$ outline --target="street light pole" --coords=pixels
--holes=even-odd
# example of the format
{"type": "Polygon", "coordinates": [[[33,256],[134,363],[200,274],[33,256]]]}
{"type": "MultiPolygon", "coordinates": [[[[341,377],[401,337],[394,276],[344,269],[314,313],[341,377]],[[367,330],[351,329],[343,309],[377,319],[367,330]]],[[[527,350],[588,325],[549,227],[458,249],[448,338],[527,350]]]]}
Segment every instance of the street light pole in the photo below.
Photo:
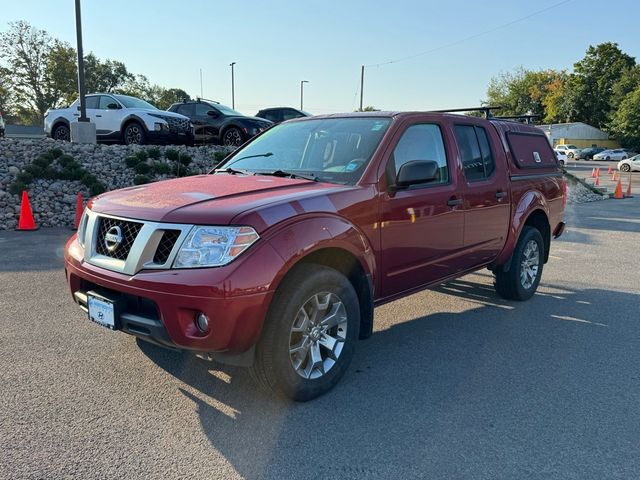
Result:
{"type": "Polygon", "coordinates": [[[236,63],[237,62],[232,62],[231,64],[230,62],[231,71],[231,75],[232,103],[232,108],[235,109],[235,101],[234,82],[234,66],[236,63]]]}
{"type": "Polygon", "coordinates": [[[362,113],[363,109],[363,95],[364,79],[365,67],[363,64],[361,67],[361,73],[360,92],[360,110],[362,113]]]}
{"type": "Polygon", "coordinates": [[[83,49],[82,40],[81,13],[81,7],[80,0],[75,0],[75,11],[76,23],[77,45],[78,71],[78,87],[79,93],[80,113],[79,122],[90,122],[86,115],[86,93],[84,69],[83,49]]]}
{"type": "Polygon", "coordinates": [[[310,82],[306,80],[302,80],[300,83],[300,109],[303,110],[303,89],[304,83],[308,83],[310,82]]]}

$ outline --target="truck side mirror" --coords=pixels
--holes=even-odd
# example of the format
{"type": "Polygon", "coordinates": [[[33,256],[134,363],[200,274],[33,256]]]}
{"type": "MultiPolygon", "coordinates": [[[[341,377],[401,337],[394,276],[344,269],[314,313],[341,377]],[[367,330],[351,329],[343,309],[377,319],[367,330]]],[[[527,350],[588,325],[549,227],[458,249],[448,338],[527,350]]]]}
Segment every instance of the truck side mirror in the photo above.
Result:
{"type": "Polygon", "coordinates": [[[439,166],[437,162],[428,160],[414,160],[404,163],[399,169],[394,187],[397,189],[401,189],[406,188],[412,185],[426,183],[437,179],[439,171],[439,166]]]}

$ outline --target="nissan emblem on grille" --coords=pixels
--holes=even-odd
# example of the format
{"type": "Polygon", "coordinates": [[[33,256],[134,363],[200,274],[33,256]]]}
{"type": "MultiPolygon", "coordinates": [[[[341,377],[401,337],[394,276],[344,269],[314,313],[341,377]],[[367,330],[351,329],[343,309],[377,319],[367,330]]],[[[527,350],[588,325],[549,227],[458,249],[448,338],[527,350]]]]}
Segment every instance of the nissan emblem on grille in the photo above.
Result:
{"type": "Polygon", "coordinates": [[[109,229],[105,235],[104,239],[104,243],[108,251],[112,252],[115,251],[122,241],[123,240],[121,228],[118,226],[114,226],[109,229]]]}

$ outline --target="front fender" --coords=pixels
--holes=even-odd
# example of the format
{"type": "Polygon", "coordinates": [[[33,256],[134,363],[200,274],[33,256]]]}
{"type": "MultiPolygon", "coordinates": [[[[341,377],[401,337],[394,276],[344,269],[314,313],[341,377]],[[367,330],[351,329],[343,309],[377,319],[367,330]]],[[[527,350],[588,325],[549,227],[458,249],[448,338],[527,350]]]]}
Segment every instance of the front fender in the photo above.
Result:
{"type": "Polygon", "coordinates": [[[373,250],[368,239],[357,227],[341,217],[330,215],[322,215],[297,221],[282,227],[265,238],[284,261],[284,265],[278,273],[274,282],[275,289],[293,266],[309,254],[325,248],[335,248],[343,250],[351,254],[359,263],[365,274],[371,277],[375,284],[375,268],[376,264],[373,250]]]}
{"type": "Polygon", "coordinates": [[[514,211],[509,230],[508,236],[502,251],[494,262],[497,265],[505,265],[509,262],[525,223],[528,217],[536,210],[542,210],[549,219],[549,206],[547,201],[543,194],[537,190],[529,190],[521,197],[514,211]]]}

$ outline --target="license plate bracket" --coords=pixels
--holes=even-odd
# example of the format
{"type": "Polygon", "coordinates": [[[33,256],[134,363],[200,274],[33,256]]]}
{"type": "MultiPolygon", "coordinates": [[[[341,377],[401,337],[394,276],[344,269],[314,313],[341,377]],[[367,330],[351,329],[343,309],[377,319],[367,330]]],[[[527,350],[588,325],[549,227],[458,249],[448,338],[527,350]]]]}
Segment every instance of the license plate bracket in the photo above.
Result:
{"type": "Polygon", "coordinates": [[[118,330],[119,328],[117,303],[114,301],[96,292],[90,291],[92,292],[87,292],[87,307],[89,320],[111,330],[118,330]]]}

